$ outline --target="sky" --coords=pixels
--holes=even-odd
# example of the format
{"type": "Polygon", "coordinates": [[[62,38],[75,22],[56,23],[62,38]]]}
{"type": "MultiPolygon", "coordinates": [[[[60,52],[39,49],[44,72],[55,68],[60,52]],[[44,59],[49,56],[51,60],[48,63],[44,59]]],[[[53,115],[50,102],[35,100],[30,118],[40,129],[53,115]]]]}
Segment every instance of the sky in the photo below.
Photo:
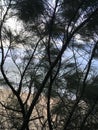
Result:
{"type": "MultiPolygon", "coordinates": [[[[8,19],[5,24],[9,27],[7,28],[12,28],[10,29],[14,32],[17,31],[15,32],[20,32],[23,27],[22,22],[17,22],[17,20],[14,16],[13,18],[8,19]]],[[[12,70],[10,71],[15,71],[16,70],[15,66],[12,61],[10,57],[8,57],[5,64],[6,70],[10,68],[12,70]]],[[[81,58],[77,52],[77,57],[79,57],[78,60],[80,63],[80,64],[84,64],[85,67],[86,62],[84,58],[83,60],[82,56],[81,58]]],[[[73,54],[70,50],[66,50],[68,51],[64,53],[65,58],[67,55],[67,57],[71,57],[73,54]]],[[[23,48],[18,48],[18,51],[16,47],[17,52],[19,53],[18,56],[22,55],[23,53],[23,48]]],[[[94,60],[93,59],[94,65],[97,69],[98,63],[98,61],[94,60]]],[[[80,37],[80,35],[78,35],[76,36],[77,42],[81,42],[80,37]]],[[[53,7],[55,4],[55,0],[50,0],[50,2],[52,5],[53,7]]],[[[17,63],[20,63],[21,61],[19,57],[18,58],[17,63]]],[[[80,54],[83,55],[83,52],[80,51],[80,54]]],[[[86,54],[85,59],[87,56],[86,54]]],[[[6,52],[6,47],[5,50],[6,52]]],[[[82,44],[84,44],[83,42],[82,44]]],[[[3,0],[2,1],[3,3],[3,0]]]]}

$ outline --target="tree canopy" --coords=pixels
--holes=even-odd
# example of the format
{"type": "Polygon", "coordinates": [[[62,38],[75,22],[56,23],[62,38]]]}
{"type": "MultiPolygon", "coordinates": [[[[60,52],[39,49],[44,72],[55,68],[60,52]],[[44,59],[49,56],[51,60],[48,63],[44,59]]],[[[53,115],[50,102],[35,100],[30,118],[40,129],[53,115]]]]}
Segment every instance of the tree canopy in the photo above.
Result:
{"type": "Polygon", "coordinates": [[[8,93],[2,94],[2,98],[5,94],[6,96],[5,100],[0,99],[0,108],[1,106],[0,117],[1,121],[0,122],[1,129],[29,130],[33,129],[37,130],[60,130],[58,129],[67,130],[97,130],[98,128],[97,123],[98,125],[97,115],[98,117],[98,96],[97,92],[98,88],[98,71],[97,73],[98,67],[97,65],[98,61],[98,0],[31,0],[0,0],[0,15],[1,13],[0,22],[0,68],[0,81],[2,93],[8,91],[8,93]]]}

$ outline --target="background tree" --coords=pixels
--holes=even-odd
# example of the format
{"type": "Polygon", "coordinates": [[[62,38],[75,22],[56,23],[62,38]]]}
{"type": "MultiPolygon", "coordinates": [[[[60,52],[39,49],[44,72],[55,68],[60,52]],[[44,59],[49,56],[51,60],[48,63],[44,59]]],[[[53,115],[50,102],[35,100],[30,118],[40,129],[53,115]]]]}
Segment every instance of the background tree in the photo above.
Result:
{"type": "MultiPolygon", "coordinates": [[[[98,99],[96,91],[97,91],[97,76],[98,78],[97,70],[94,62],[97,63],[98,35],[98,27],[97,23],[98,19],[98,0],[74,0],[76,1],[68,0],[55,0],[54,2],[41,0],[19,0],[4,0],[1,4],[1,18],[0,31],[1,53],[1,79],[3,78],[5,82],[7,87],[10,88],[12,94],[17,102],[17,106],[19,106],[18,111],[20,111],[21,119],[16,117],[17,113],[15,105],[14,107],[13,99],[10,100],[11,104],[11,109],[13,108],[13,111],[8,113],[7,119],[11,122],[11,118],[8,118],[13,115],[13,123],[20,123],[18,127],[14,125],[15,129],[26,130],[33,128],[32,124],[35,122],[36,125],[38,119],[41,125],[40,128],[43,129],[48,129],[52,130],[57,129],[62,129],[66,130],[71,129],[79,130],[90,129],[98,129],[96,123],[97,125],[97,101],[98,99]],[[41,114],[39,106],[40,101],[42,96],[46,104],[46,111],[45,120],[39,118],[44,116],[44,113],[41,114]],[[10,19],[15,20],[17,19],[16,25],[20,25],[20,29],[15,28],[15,30],[11,28],[8,24],[10,19]],[[10,59],[15,69],[12,69],[12,67],[6,65],[10,59]],[[36,119],[34,113],[36,107],[38,117],[36,119]],[[23,93],[25,93],[25,98],[22,97],[23,93]],[[56,102],[53,106],[52,101],[56,102]],[[34,90],[36,90],[33,95],[34,90]]],[[[1,105],[7,110],[8,108],[1,100],[1,105]]],[[[37,125],[35,129],[39,129],[37,125]]],[[[12,129],[11,127],[8,128],[12,129]]]]}

